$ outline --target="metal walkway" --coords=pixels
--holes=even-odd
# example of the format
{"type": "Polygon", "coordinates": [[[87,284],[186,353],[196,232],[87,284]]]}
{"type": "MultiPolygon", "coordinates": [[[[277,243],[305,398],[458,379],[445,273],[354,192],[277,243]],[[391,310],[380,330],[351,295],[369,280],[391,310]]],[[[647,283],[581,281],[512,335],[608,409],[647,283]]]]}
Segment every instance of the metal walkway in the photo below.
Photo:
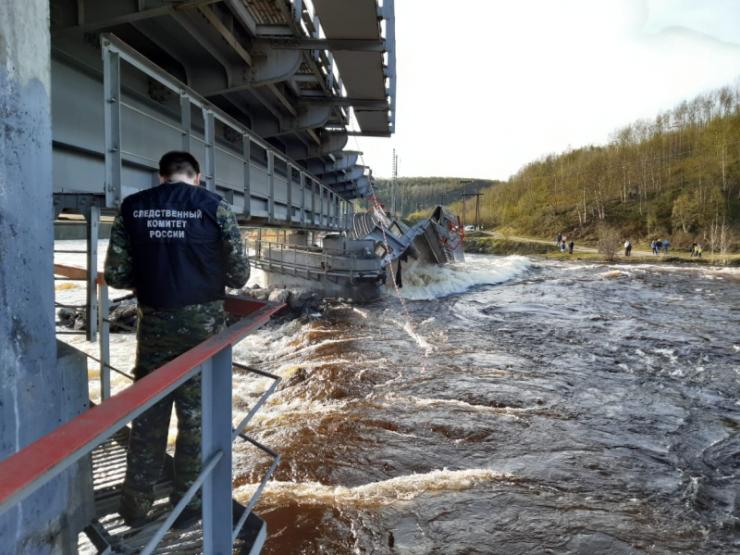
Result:
{"type": "MultiPolygon", "coordinates": [[[[172,486],[173,458],[167,454],[162,476],[155,488],[156,499],[153,511],[154,518],[145,525],[135,528],[128,527],[118,513],[121,487],[125,476],[129,429],[125,426],[91,453],[96,520],[79,536],[78,549],[80,554],[114,553],[127,554],[139,553],[161,526],[171,511],[168,497],[172,486]]],[[[160,541],[154,553],[203,554],[203,539],[200,522],[184,530],[168,531],[160,541]]],[[[266,538],[266,525],[258,516],[250,514],[243,530],[234,542],[234,552],[246,554],[258,553],[266,538]]]]}
{"type": "MultiPolygon", "coordinates": [[[[101,402],[0,462],[0,475],[11,478],[0,481],[0,513],[13,507],[69,468],[83,468],[87,459],[92,461],[92,495],[95,518],[86,529],[86,538],[80,536],[79,549],[84,552],[121,553],[230,553],[235,548],[249,554],[258,553],[266,538],[266,526],[252,511],[281,458],[277,453],[244,433],[247,424],[275,390],[280,380],[278,376],[232,362],[232,347],[285,306],[228,296],[225,303],[226,311],[239,319],[227,328],[114,395],[110,396],[110,366],[101,352],[101,402]],[[135,530],[125,526],[116,512],[120,488],[125,472],[125,461],[128,432],[127,423],[165,397],[190,378],[201,375],[202,401],[202,470],[195,481],[174,508],[167,501],[171,473],[165,471],[156,489],[159,499],[156,506],[162,511],[153,522],[135,530]],[[232,444],[236,441],[246,441],[271,458],[272,462],[245,508],[235,515],[232,497],[232,444]],[[234,368],[272,379],[272,383],[235,427],[232,420],[232,373],[234,368]],[[201,489],[203,502],[202,521],[188,531],[169,531],[175,519],[201,489]]],[[[57,266],[56,270],[79,280],[85,269],[57,266]]]]}

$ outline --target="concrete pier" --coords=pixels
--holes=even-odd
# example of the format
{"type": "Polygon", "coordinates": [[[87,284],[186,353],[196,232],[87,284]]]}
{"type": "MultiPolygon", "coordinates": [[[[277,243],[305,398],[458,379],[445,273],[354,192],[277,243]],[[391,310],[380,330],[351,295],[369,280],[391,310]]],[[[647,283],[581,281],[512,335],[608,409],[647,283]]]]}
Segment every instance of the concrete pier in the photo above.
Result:
{"type": "MultiPolygon", "coordinates": [[[[54,330],[53,280],[52,147],[51,143],[49,0],[25,0],[0,3],[0,175],[0,331],[0,460],[8,456],[57,426],[67,415],[63,405],[64,389],[63,380],[57,367],[57,349],[54,330]]],[[[69,473],[41,489],[21,504],[0,515],[0,553],[30,553],[37,554],[69,552],[69,538],[64,538],[65,512],[69,498],[69,473]]]]}

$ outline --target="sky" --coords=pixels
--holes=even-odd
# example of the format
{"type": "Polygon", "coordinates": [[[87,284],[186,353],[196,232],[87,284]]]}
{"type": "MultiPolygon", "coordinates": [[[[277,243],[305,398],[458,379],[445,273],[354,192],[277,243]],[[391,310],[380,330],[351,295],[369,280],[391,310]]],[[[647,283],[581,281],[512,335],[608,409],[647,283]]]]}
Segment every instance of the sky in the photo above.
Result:
{"type": "Polygon", "coordinates": [[[740,0],[455,0],[395,0],[397,51],[397,132],[390,138],[351,138],[346,148],[364,150],[364,163],[371,166],[376,177],[390,177],[393,147],[398,151],[398,176],[449,176],[506,179],[528,162],[546,155],[590,144],[605,144],[615,130],[637,119],[650,118],[682,101],[721,86],[740,82],[740,0]]]}

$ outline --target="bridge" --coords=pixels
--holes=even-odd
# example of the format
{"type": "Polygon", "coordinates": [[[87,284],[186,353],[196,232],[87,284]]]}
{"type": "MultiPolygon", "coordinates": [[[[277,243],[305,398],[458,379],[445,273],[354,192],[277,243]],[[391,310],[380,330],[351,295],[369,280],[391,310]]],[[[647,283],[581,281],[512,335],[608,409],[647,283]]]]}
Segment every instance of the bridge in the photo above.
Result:
{"type": "Polygon", "coordinates": [[[88,289],[89,339],[95,338],[97,243],[100,215],[114,212],[124,197],[158,183],[158,157],[167,150],[189,150],[201,161],[205,186],[230,201],[242,225],[299,228],[326,231],[349,229],[354,214],[353,200],[370,194],[369,169],[358,163],[360,152],[344,149],[350,135],[390,136],[395,126],[395,41],[394,0],[352,0],[184,0],[177,2],[166,0],[52,0],[51,5],[51,81],[54,212],[82,214],[87,221],[88,289]]]}
{"type": "Polygon", "coordinates": [[[282,227],[296,226],[326,230],[348,228],[353,200],[369,194],[368,168],[358,164],[359,152],[345,149],[349,135],[390,136],[395,125],[395,39],[393,1],[344,0],[187,0],[176,2],[161,0],[51,0],[53,169],[56,213],[115,209],[126,195],[156,184],[157,157],[166,150],[189,149],[203,164],[205,185],[233,204],[243,223],[282,227]]]}
{"type": "MultiPolygon", "coordinates": [[[[111,394],[107,356],[107,290],[96,270],[100,215],[113,214],[126,196],[157,184],[157,158],[167,150],[189,149],[201,161],[205,186],[230,201],[243,225],[328,231],[347,229],[352,223],[353,201],[369,194],[370,170],[358,163],[360,152],[344,149],[351,135],[390,136],[395,130],[395,38],[392,0],[235,0],[28,0],[0,3],[0,110],[4,121],[0,137],[0,458],[0,544],[11,553],[73,553],[80,530],[86,529],[94,546],[104,552],[114,544],[149,554],[180,537],[167,531],[187,500],[160,516],[152,529],[111,536],[110,526],[90,526],[109,512],[118,477],[99,473],[99,463],[119,469],[126,423],[194,375],[202,374],[204,427],[202,450],[203,470],[187,497],[202,489],[204,504],[202,528],[194,549],[208,553],[229,553],[247,528],[255,533],[242,548],[256,554],[265,540],[265,525],[250,511],[278,460],[278,455],[243,433],[247,422],[275,387],[271,386],[240,423],[233,427],[230,402],[231,346],[268,319],[278,306],[254,306],[234,298],[227,307],[238,321],[224,331],[119,393],[111,394]],[[91,409],[85,355],[55,339],[54,274],[59,278],[87,281],[87,337],[92,340],[101,324],[101,403],[91,409]],[[249,504],[234,517],[231,502],[231,447],[233,441],[247,441],[275,459],[249,504]],[[54,268],[53,220],[63,213],[83,214],[87,229],[87,268],[54,268]]],[[[260,369],[240,369],[275,378],[260,369]]]]}

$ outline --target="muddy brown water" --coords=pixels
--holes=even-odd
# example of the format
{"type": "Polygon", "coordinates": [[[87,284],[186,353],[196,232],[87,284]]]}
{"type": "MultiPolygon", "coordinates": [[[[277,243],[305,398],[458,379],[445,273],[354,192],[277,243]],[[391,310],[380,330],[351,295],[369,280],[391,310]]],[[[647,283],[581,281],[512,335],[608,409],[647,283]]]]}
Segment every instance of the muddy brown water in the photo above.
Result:
{"type": "MultiPolygon", "coordinates": [[[[474,256],[461,266],[439,270],[420,269],[406,276],[403,293],[413,328],[393,292],[369,306],[336,303],[325,314],[270,325],[237,349],[237,358],[283,376],[280,390],[250,425],[249,433],[279,451],[283,460],[256,510],[269,523],[265,554],[358,553],[391,554],[545,553],[614,554],[643,553],[740,553],[740,276],[737,271],[649,266],[572,265],[513,257],[474,256]]],[[[239,498],[247,499],[270,461],[244,445],[234,454],[239,498]]],[[[267,383],[240,375],[236,385],[237,413],[244,413],[267,383]]]]}

